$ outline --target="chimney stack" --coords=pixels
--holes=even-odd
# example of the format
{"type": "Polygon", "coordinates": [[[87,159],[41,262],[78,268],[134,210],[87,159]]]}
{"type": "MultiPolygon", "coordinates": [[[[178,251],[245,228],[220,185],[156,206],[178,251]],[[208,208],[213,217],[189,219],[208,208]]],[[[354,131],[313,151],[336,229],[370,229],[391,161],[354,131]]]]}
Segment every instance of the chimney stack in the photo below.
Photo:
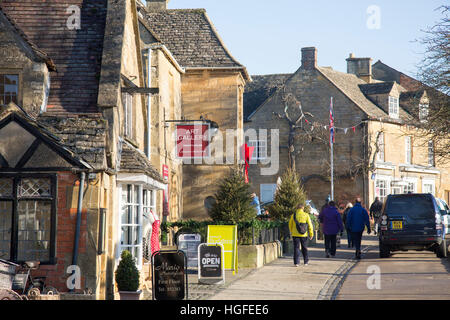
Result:
{"type": "Polygon", "coordinates": [[[372,83],[372,59],[370,58],[356,58],[353,53],[350,53],[349,58],[346,59],[347,63],[347,73],[352,74],[354,74],[359,78],[363,80],[368,83],[372,83]]]}
{"type": "Polygon", "coordinates": [[[304,70],[312,70],[316,68],[317,66],[317,49],[314,47],[306,47],[301,49],[302,56],[301,57],[301,68],[304,70]]]}
{"type": "Polygon", "coordinates": [[[162,11],[167,9],[167,5],[170,0],[147,0],[146,3],[147,3],[147,7],[149,11],[162,11]]]}

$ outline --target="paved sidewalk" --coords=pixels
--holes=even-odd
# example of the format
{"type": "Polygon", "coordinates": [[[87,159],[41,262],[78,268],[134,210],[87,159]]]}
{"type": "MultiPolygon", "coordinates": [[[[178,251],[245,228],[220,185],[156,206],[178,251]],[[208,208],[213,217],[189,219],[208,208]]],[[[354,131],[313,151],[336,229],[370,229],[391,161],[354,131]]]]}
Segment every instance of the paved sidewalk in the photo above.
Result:
{"type": "MultiPolygon", "coordinates": [[[[221,288],[206,288],[202,285],[193,286],[190,297],[196,296],[199,289],[203,287],[203,295],[197,297],[201,299],[214,300],[300,300],[335,299],[332,295],[341,284],[344,277],[355,264],[354,255],[354,249],[347,248],[347,241],[343,238],[341,246],[337,251],[335,258],[325,258],[323,241],[319,241],[315,247],[309,248],[310,259],[308,267],[302,264],[298,267],[294,267],[292,256],[282,257],[261,268],[253,270],[240,270],[236,276],[231,276],[226,280],[232,282],[221,288]],[[207,291],[213,289],[213,292],[207,291]]],[[[362,248],[366,249],[370,246],[378,245],[376,236],[364,235],[362,248]]]]}

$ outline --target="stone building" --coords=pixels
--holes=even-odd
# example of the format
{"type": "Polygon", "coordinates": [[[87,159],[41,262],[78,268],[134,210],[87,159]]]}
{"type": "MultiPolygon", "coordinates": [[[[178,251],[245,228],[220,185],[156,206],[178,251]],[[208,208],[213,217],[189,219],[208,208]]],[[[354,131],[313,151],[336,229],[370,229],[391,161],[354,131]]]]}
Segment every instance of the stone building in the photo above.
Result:
{"type": "Polygon", "coordinates": [[[417,137],[413,122],[420,121],[418,109],[427,109],[429,102],[426,91],[409,90],[394,80],[378,80],[373,76],[371,58],[357,58],[351,54],[347,61],[347,73],[335,71],[330,67],[318,67],[316,47],[302,48],[301,66],[294,74],[282,75],[254,76],[255,82],[247,88],[245,95],[246,129],[279,129],[279,149],[271,148],[272,142],[270,134],[267,140],[262,137],[247,142],[255,147],[256,164],[251,165],[249,174],[253,190],[259,194],[261,201],[272,201],[276,187],[276,183],[284,168],[290,165],[288,154],[290,145],[288,140],[290,129],[287,121],[284,117],[286,112],[291,120],[301,119],[291,129],[295,129],[295,141],[292,147],[295,159],[295,168],[299,173],[308,196],[318,205],[322,205],[327,195],[331,193],[330,180],[330,146],[329,142],[330,106],[332,97],[335,131],[334,156],[334,177],[335,201],[353,201],[356,196],[361,196],[368,207],[376,195],[383,200],[389,193],[420,192],[430,192],[443,198],[450,188],[449,167],[434,162],[433,143],[417,137]],[[269,166],[263,162],[279,151],[279,173],[272,175],[261,175],[261,168],[269,166]]]}
{"type": "MultiPolygon", "coordinates": [[[[141,22],[141,28],[146,28],[154,34],[141,39],[145,44],[151,46],[158,41],[170,52],[182,68],[181,79],[181,116],[177,119],[181,125],[195,121],[212,124],[225,136],[226,130],[231,130],[234,134],[232,150],[232,163],[236,164],[239,159],[238,149],[243,143],[243,100],[244,86],[250,79],[245,67],[240,64],[228,51],[204,9],[167,9],[168,1],[149,0],[146,6],[140,6],[141,22]]],[[[207,197],[214,195],[219,181],[227,174],[231,165],[226,163],[225,152],[215,152],[219,138],[215,138],[210,144],[211,153],[209,165],[206,160],[200,163],[183,161],[182,188],[182,219],[207,219],[208,217],[204,202],[207,197]]],[[[175,127],[173,123],[167,123],[167,138],[175,139],[175,127]]]]}
{"type": "Polygon", "coordinates": [[[172,149],[163,120],[179,118],[181,111],[180,76],[184,71],[164,47],[156,43],[152,46],[142,41],[136,0],[73,0],[23,1],[1,0],[0,8],[0,256],[12,261],[41,260],[40,274],[47,276],[47,283],[63,291],[68,291],[66,270],[72,264],[80,267],[81,287],[75,291],[92,290],[98,299],[113,298],[115,291],[114,273],[122,250],[129,250],[135,258],[144,279],[149,271],[144,258],[145,240],[149,238],[147,216],[151,210],[163,219],[165,211],[174,221],[180,216],[181,163],[169,157],[172,149]]]}

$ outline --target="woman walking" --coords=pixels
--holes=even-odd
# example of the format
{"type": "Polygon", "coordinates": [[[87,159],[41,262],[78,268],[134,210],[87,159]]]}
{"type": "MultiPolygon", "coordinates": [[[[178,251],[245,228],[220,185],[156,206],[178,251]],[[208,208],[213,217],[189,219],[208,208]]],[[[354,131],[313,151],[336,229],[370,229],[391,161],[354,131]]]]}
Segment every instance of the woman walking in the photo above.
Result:
{"type": "Polygon", "coordinates": [[[293,239],[294,251],[294,265],[298,268],[300,261],[300,244],[305,266],[308,265],[309,257],[308,258],[307,239],[309,233],[309,239],[312,240],[313,236],[313,226],[309,214],[304,212],[304,205],[299,205],[295,213],[291,215],[289,222],[289,229],[293,239]]]}
{"type": "Polygon", "coordinates": [[[323,225],[323,230],[325,237],[325,251],[327,259],[330,257],[334,258],[336,251],[336,240],[337,234],[343,231],[343,226],[341,217],[339,212],[335,205],[335,201],[330,201],[328,207],[324,209],[322,213],[319,216],[319,220],[323,225]]]}
{"type": "Polygon", "coordinates": [[[351,232],[347,224],[347,219],[348,213],[353,206],[351,202],[348,202],[344,211],[342,219],[345,226],[345,228],[347,236],[348,244],[348,248],[350,248],[354,247],[354,244],[352,240],[351,233],[351,232]]]}

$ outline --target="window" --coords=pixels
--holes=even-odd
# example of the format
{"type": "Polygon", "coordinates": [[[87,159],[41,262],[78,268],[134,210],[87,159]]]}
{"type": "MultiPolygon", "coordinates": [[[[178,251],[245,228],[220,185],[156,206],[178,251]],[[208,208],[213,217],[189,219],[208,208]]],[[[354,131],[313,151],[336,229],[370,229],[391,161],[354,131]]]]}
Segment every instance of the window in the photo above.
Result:
{"type": "Polygon", "coordinates": [[[124,116],[124,135],[129,138],[133,139],[133,97],[130,93],[124,92],[122,94],[122,100],[124,116]]]}
{"type": "Polygon", "coordinates": [[[435,193],[435,181],[433,180],[423,180],[422,189],[422,193],[429,193],[434,195],[435,193]]]}
{"type": "Polygon", "coordinates": [[[435,165],[435,160],[434,147],[434,143],[433,141],[429,141],[428,144],[428,165],[434,167],[435,165]]]}
{"type": "Polygon", "coordinates": [[[261,203],[273,201],[274,199],[274,195],[276,191],[277,187],[277,184],[261,184],[260,187],[260,201],[261,203]]]}
{"type": "Polygon", "coordinates": [[[412,153],[411,140],[412,140],[410,136],[406,136],[408,137],[405,137],[405,160],[407,164],[411,164],[412,162],[412,153]]]}
{"type": "Polygon", "coordinates": [[[8,103],[13,102],[18,105],[19,82],[19,77],[18,75],[10,74],[0,74],[0,104],[10,104],[8,103]]]}
{"type": "Polygon", "coordinates": [[[427,104],[419,104],[419,120],[422,122],[426,122],[429,112],[429,105],[427,104]]]}
{"type": "Polygon", "coordinates": [[[41,175],[27,176],[12,176],[0,179],[0,258],[20,263],[26,261],[39,261],[42,263],[54,263],[55,254],[56,210],[56,176],[45,176],[41,175]]]}
{"type": "Polygon", "coordinates": [[[127,185],[122,185],[121,212],[121,242],[120,253],[125,250],[128,250],[136,260],[139,266],[141,265],[142,247],[141,221],[142,221],[141,215],[142,211],[142,199],[140,187],[139,185],[133,185],[129,184],[127,185]]]}
{"type": "Polygon", "coordinates": [[[385,148],[384,137],[384,133],[382,132],[380,132],[378,136],[378,140],[377,143],[378,149],[377,160],[383,162],[385,161],[385,148]]]}
{"type": "Polygon", "coordinates": [[[403,192],[404,194],[411,193],[415,193],[416,188],[416,184],[413,182],[406,182],[406,185],[403,186],[403,192]]]}
{"type": "Polygon", "coordinates": [[[252,155],[252,159],[260,160],[261,159],[266,159],[267,157],[267,141],[263,140],[252,140],[248,142],[248,146],[250,147],[254,147],[255,148],[252,155]]]}
{"type": "Polygon", "coordinates": [[[398,118],[399,116],[399,100],[397,97],[389,96],[389,116],[394,118],[398,118]]]}
{"type": "Polygon", "coordinates": [[[383,202],[384,202],[389,192],[388,191],[388,181],[383,179],[377,179],[375,182],[375,196],[373,197],[378,197],[382,203],[383,202]]]}

